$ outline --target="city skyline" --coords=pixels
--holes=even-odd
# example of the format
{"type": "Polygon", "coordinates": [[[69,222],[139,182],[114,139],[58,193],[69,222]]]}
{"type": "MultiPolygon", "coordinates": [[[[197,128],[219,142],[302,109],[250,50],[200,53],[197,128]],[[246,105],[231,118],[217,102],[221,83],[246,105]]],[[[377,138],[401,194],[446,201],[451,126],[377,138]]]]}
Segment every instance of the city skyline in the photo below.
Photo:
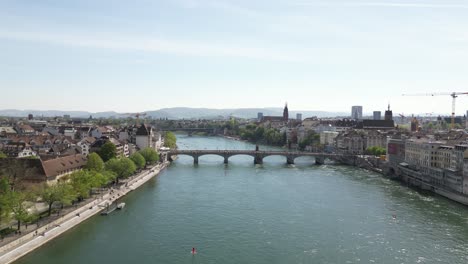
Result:
{"type": "MultiPolygon", "coordinates": [[[[126,1],[73,2],[50,1],[46,4],[22,1],[0,3],[0,42],[3,78],[0,82],[2,89],[1,109],[17,109],[136,112],[172,107],[235,108],[279,107],[287,100],[293,109],[318,111],[349,112],[351,105],[363,105],[365,114],[384,110],[389,102],[396,114],[436,113],[451,115],[451,96],[423,97],[403,97],[405,93],[466,92],[468,81],[464,69],[468,68],[468,37],[465,31],[468,21],[465,15],[468,6],[462,1],[385,1],[381,2],[317,1],[212,1],[198,0],[136,1],[129,5],[126,1]]],[[[467,111],[468,96],[460,96],[457,100],[456,115],[463,115],[467,111]]]]}

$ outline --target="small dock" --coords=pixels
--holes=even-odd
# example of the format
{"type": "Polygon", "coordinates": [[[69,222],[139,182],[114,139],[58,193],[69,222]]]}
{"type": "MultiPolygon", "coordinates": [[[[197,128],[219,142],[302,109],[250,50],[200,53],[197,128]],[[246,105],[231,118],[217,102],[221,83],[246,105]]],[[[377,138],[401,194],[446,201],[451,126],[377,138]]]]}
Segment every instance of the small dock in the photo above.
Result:
{"type": "Polygon", "coordinates": [[[117,209],[117,206],[114,204],[110,204],[112,205],[109,205],[106,207],[105,208],[100,214],[103,215],[107,215],[111,213],[117,209]]]}

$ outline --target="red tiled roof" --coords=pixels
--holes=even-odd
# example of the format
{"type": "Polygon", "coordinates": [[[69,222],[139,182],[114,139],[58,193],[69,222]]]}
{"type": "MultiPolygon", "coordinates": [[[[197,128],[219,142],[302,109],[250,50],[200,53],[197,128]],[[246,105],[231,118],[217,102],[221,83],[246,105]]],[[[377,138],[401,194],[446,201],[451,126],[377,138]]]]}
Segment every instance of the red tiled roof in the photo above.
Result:
{"type": "Polygon", "coordinates": [[[70,170],[80,169],[86,164],[87,160],[85,157],[80,154],[72,155],[44,161],[42,163],[43,168],[47,177],[54,177],[64,173],[70,170]]]}

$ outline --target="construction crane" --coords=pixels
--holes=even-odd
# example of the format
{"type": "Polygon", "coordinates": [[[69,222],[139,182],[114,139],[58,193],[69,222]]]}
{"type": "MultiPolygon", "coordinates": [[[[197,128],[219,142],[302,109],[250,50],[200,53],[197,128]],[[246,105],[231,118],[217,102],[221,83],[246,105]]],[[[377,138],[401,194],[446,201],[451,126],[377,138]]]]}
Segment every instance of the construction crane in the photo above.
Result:
{"type": "Polygon", "coordinates": [[[428,93],[410,94],[403,94],[403,96],[431,96],[450,95],[452,98],[452,105],[451,124],[451,128],[454,129],[455,125],[455,106],[456,98],[460,95],[468,95],[468,92],[454,92],[450,93],[428,93]]]}
{"type": "Polygon", "coordinates": [[[405,118],[407,117],[402,113],[400,114],[399,115],[401,119],[401,122],[404,123],[405,123],[405,118]]]}
{"type": "Polygon", "coordinates": [[[141,116],[145,116],[148,114],[144,113],[126,113],[122,115],[132,116],[136,117],[136,121],[135,125],[138,125],[139,123],[139,117],[141,116]]]}

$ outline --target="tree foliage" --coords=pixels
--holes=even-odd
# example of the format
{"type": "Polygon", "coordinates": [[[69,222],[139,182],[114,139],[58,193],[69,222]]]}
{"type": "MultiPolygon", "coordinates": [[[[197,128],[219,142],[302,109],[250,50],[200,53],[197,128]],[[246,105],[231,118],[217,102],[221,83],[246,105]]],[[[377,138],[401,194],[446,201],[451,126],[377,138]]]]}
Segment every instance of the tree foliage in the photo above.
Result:
{"type": "Polygon", "coordinates": [[[0,151],[0,158],[7,158],[7,155],[0,151]]]}
{"type": "Polygon", "coordinates": [[[148,164],[152,164],[156,163],[159,159],[159,155],[158,154],[154,149],[148,147],[139,151],[139,152],[143,157],[148,164]]]}
{"type": "Polygon", "coordinates": [[[11,211],[8,205],[7,196],[6,197],[8,191],[10,191],[10,187],[8,182],[6,178],[0,178],[0,224],[5,221],[8,220],[11,213],[11,211]]]}
{"type": "Polygon", "coordinates": [[[130,158],[135,164],[138,169],[144,168],[145,164],[146,164],[146,160],[145,159],[140,153],[136,152],[130,156],[130,158]]]}
{"type": "Polygon", "coordinates": [[[17,228],[19,231],[22,223],[31,220],[31,215],[28,211],[30,204],[27,203],[28,196],[24,192],[12,191],[8,191],[4,194],[3,199],[7,209],[7,211],[11,213],[13,217],[17,222],[17,228]]]}
{"type": "Polygon", "coordinates": [[[78,198],[82,199],[89,198],[92,188],[97,188],[106,184],[111,180],[101,172],[86,170],[81,170],[83,171],[78,171],[71,174],[70,179],[70,183],[78,198]]]}
{"type": "Polygon", "coordinates": [[[86,169],[98,172],[101,172],[104,168],[104,162],[100,156],[96,153],[92,153],[88,155],[88,157],[87,162],[85,167],[86,169]]]}
{"type": "Polygon", "coordinates": [[[40,197],[48,206],[48,215],[50,216],[53,204],[56,203],[60,203],[64,205],[70,205],[74,199],[76,199],[77,195],[71,184],[69,184],[64,182],[60,182],[54,185],[46,185],[40,193],[40,197]]]}
{"type": "Polygon", "coordinates": [[[314,132],[310,132],[305,138],[299,142],[299,148],[300,150],[304,150],[306,146],[316,146],[320,144],[320,135],[314,132]]]}
{"type": "Polygon", "coordinates": [[[262,143],[281,146],[286,144],[286,139],[279,130],[272,128],[266,128],[262,126],[257,126],[254,124],[248,124],[246,127],[239,130],[239,134],[242,139],[247,140],[258,143],[262,143]]]}
{"type": "Polygon", "coordinates": [[[124,157],[123,158],[117,159],[115,158],[108,161],[107,161],[105,165],[106,169],[115,173],[117,180],[119,179],[126,178],[132,175],[136,170],[136,166],[133,161],[128,158],[124,157]]]}
{"type": "Polygon", "coordinates": [[[369,155],[379,156],[387,154],[386,153],[386,149],[381,147],[375,146],[374,146],[366,149],[365,153],[369,155]]]}
{"type": "Polygon", "coordinates": [[[97,152],[104,162],[106,162],[111,159],[116,157],[117,156],[117,152],[116,147],[112,142],[109,141],[102,145],[101,149],[97,152]]]}
{"type": "Polygon", "coordinates": [[[164,146],[170,148],[176,148],[176,138],[175,134],[169,131],[167,131],[164,136],[164,146]]]}

